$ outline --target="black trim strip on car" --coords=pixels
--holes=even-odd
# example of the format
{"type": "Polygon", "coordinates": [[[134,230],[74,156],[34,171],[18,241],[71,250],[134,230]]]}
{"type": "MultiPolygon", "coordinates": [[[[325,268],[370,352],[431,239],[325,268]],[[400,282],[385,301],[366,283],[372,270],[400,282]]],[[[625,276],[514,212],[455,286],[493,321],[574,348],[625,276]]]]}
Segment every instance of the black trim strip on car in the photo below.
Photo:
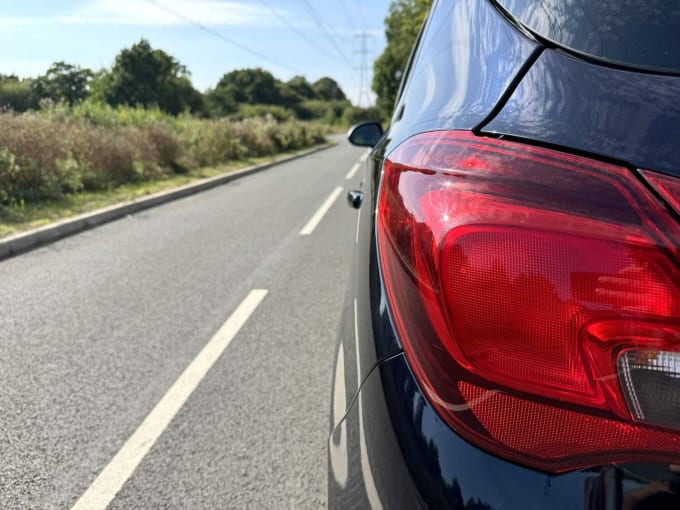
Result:
{"type": "Polygon", "coordinates": [[[480,135],[482,129],[494,119],[501,111],[505,106],[522,80],[545,49],[543,46],[537,46],[521,67],[516,75],[501,96],[499,100],[485,118],[476,126],[471,131],[476,135],[480,135]]]}

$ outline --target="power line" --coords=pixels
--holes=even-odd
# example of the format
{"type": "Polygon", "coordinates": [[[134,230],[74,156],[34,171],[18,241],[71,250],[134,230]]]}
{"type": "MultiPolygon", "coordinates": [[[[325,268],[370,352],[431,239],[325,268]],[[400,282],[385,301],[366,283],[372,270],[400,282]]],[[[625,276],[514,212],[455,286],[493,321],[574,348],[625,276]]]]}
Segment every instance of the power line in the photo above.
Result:
{"type": "Polygon", "coordinates": [[[319,46],[319,42],[313,39],[300,30],[293,24],[288,21],[285,17],[280,14],[280,12],[273,8],[264,0],[258,0],[260,4],[270,10],[281,22],[287,26],[299,36],[307,42],[313,47],[319,51],[333,58],[337,58],[338,56],[328,51],[326,48],[319,46]]]}
{"type": "Polygon", "coordinates": [[[327,28],[323,19],[309,2],[308,0],[300,0],[300,1],[312,18],[316,21],[317,25],[324,35],[336,50],[338,54],[351,69],[352,64],[338,44],[335,39],[327,28]]]}
{"type": "Polygon", "coordinates": [[[359,19],[363,21],[362,25],[365,31],[366,27],[366,19],[364,15],[363,10],[361,6],[361,2],[359,0],[355,0],[354,4],[359,14],[359,19]]]}
{"type": "Polygon", "coordinates": [[[338,2],[341,6],[342,7],[342,11],[348,23],[348,25],[353,32],[356,32],[356,28],[352,18],[349,11],[348,7],[343,0],[339,0],[339,2],[338,2]]]}
{"type": "Polygon", "coordinates": [[[229,44],[237,47],[247,52],[279,67],[292,72],[295,74],[300,74],[299,70],[297,70],[287,65],[234,40],[202,24],[197,22],[182,14],[164,5],[157,0],[148,0],[146,1],[182,20],[183,20],[195,26],[201,30],[216,37],[229,44]]]}

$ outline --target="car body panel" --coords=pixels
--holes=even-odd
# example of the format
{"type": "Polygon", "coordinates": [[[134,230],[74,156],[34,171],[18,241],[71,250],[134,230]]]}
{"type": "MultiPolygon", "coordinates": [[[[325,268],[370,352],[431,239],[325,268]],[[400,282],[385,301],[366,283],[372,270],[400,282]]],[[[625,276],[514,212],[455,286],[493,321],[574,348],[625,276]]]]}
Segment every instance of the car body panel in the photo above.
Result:
{"type": "Polygon", "coordinates": [[[523,68],[540,46],[512,26],[490,2],[475,0],[447,0],[439,3],[425,25],[420,43],[407,70],[407,83],[397,101],[389,135],[389,150],[417,132],[439,129],[472,129],[487,118],[516,78],[521,74],[523,68]]]}
{"type": "MultiPolygon", "coordinates": [[[[423,394],[410,369],[394,329],[380,275],[375,238],[376,208],[385,156],[406,139],[423,131],[461,129],[503,134],[599,155],[637,165],[673,173],[680,154],[671,142],[680,109],[670,101],[678,81],[672,77],[624,71],[635,78],[627,85],[620,74],[612,82],[619,89],[607,91],[605,74],[624,72],[609,68],[589,69],[590,64],[542,47],[517,28],[488,1],[454,0],[436,2],[406,72],[407,83],[398,98],[391,126],[367,158],[362,180],[363,202],[357,214],[356,245],[352,279],[347,294],[336,355],[329,455],[329,507],[334,508],[449,508],[470,510],[548,508],[616,509],[661,482],[680,485],[680,477],[665,464],[602,466],[555,476],[505,461],[466,442],[440,419],[423,394]],[[599,95],[591,102],[580,97],[580,80],[558,69],[560,61],[573,72],[583,73],[583,85],[599,95]],[[597,119],[595,115],[614,115],[614,97],[631,110],[614,121],[597,119]],[[445,64],[456,68],[454,81],[434,72],[434,66],[445,64]],[[653,145],[641,158],[629,144],[653,145]],[[643,85],[653,92],[653,98],[643,98],[643,85]],[[432,59],[424,54],[438,48],[432,59]],[[580,124],[593,123],[587,131],[580,124]],[[548,95],[543,103],[538,94],[548,95]],[[485,30],[470,30],[481,25],[485,30]]],[[[626,508],[680,508],[676,494],[656,493],[650,507],[634,504],[626,508]]]]}
{"type": "Polygon", "coordinates": [[[676,29],[680,19],[680,7],[676,4],[651,0],[627,0],[622,7],[620,0],[599,0],[595,2],[566,2],[562,0],[496,0],[502,9],[533,33],[554,45],[560,46],[587,58],[636,69],[644,69],[660,72],[680,72],[680,32],[676,29]]]}
{"type": "Polygon", "coordinates": [[[402,458],[401,448],[391,425],[391,418],[382,393],[383,389],[379,370],[375,370],[370,373],[344,419],[335,427],[329,439],[329,507],[353,509],[360,508],[382,508],[386,509],[399,508],[424,508],[407,467],[402,458]],[[342,466],[346,461],[348,468],[346,474],[342,472],[342,466]]]}
{"type": "MultiPolygon", "coordinates": [[[[468,443],[449,428],[439,417],[423,394],[403,354],[384,361],[369,376],[343,422],[346,426],[346,452],[350,473],[347,483],[342,487],[329,475],[329,502],[331,508],[449,508],[459,510],[519,510],[534,509],[569,510],[577,508],[593,510],[653,508],[659,510],[680,508],[679,495],[659,490],[643,504],[635,505],[639,495],[654,490],[661,483],[677,484],[677,475],[664,465],[641,465],[605,466],[558,475],[547,474],[502,460],[468,443]]],[[[341,424],[330,438],[331,443],[338,441],[341,424]]]]}
{"type": "Polygon", "coordinates": [[[680,129],[680,77],[629,71],[593,64],[553,50],[546,50],[541,54],[498,114],[482,130],[487,133],[503,134],[573,149],[621,161],[635,167],[652,169],[674,175],[680,175],[680,145],[676,139],[680,129]]]}

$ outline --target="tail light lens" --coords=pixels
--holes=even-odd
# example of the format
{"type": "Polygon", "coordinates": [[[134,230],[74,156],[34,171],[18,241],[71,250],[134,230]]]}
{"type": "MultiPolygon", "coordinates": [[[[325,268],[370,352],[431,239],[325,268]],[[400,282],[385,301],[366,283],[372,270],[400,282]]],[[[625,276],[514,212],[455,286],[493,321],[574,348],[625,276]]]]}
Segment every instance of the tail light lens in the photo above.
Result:
{"type": "Polygon", "coordinates": [[[556,151],[502,140],[477,137],[468,132],[433,132],[412,137],[390,154],[385,163],[378,207],[378,246],[382,273],[394,323],[412,369],[433,406],[452,428],[475,444],[513,461],[555,473],[601,463],[652,460],[678,462],[680,458],[680,276],[677,245],[680,228],[665,206],[628,169],[556,151]]]}

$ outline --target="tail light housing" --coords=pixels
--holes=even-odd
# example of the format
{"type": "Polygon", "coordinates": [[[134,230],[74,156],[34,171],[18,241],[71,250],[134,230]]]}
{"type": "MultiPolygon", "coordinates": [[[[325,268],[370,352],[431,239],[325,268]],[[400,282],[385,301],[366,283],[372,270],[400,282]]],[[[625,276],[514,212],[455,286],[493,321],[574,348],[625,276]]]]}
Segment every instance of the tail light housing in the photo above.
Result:
{"type": "MultiPolygon", "coordinates": [[[[558,472],[609,462],[680,461],[680,272],[678,268],[679,225],[667,207],[641,182],[641,178],[626,168],[549,149],[455,131],[418,134],[395,149],[386,159],[378,202],[377,234],[379,258],[391,315],[412,371],[439,414],[453,429],[473,443],[507,459],[545,471],[558,472]]],[[[645,171],[647,180],[661,179],[669,196],[680,187],[666,177],[645,171]]]]}

